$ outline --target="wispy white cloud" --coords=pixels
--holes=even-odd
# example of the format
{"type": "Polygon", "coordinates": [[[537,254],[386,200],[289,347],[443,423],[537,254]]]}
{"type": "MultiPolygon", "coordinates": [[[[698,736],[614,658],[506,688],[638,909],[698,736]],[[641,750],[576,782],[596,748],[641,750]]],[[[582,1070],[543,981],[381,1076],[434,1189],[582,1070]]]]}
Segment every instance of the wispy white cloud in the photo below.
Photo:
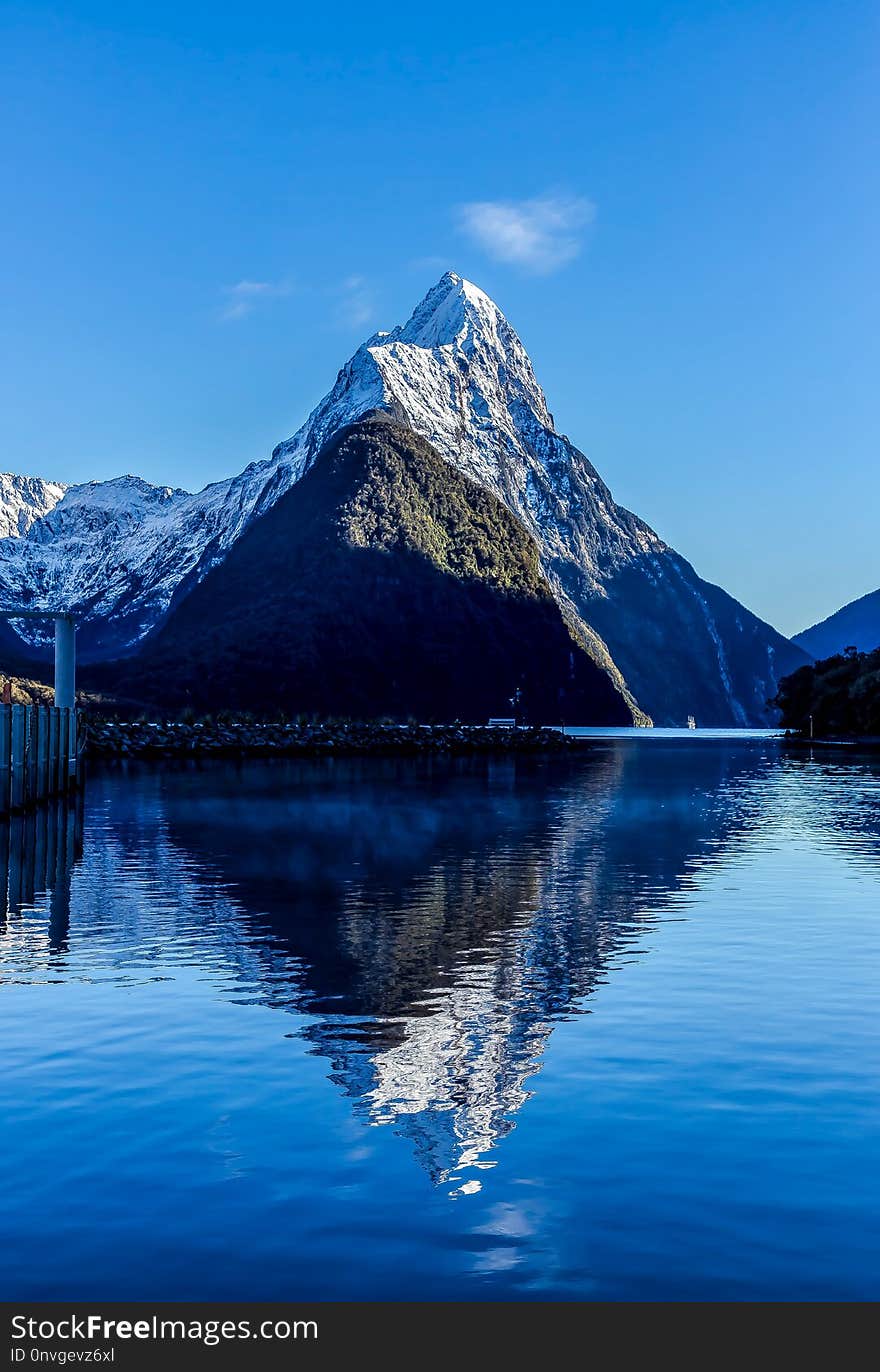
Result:
{"type": "Polygon", "coordinates": [[[516,201],[487,201],[473,202],[460,206],[458,213],[459,226],[496,260],[516,265],[536,274],[548,274],[564,266],[576,257],[581,249],[584,231],[595,216],[595,206],[586,198],[561,194],[547,194],[531,199],[516,201]]]}
{"type": "Polygon", "coordinates": [[[363,275],[351,274],[332,285],[315,282],[303,284],[290,278],[275,280],[263,280],[245,278],[223,289],[223,303],[218,316],[222,321],[237,321],[245,318],[272,301],[296,293],[299,298],[324,298],[327,303],[325,310],[326,321],[330,326],[348,329],[362,329],[374,319],[376,314],[376,296],[373,283],[363,275]]]}
{"type": "Polygon", "coordinates": [[[263,301],[290,295],[293,285],[287,280],[274,282],[243,279],[232,286],[224,289],[226,302],[221,311],[221,318],[225,320],[238,320],[250,314],[263,301]]]}
{"type": "Polygon", "coordinates": [[[336,313],[337,324],[346,328],[362,328],[374,319],[376,311],[375,295],[371,284],[368,279],[360,275],[350,275],[336,289],[337,302],[336,313]]]}

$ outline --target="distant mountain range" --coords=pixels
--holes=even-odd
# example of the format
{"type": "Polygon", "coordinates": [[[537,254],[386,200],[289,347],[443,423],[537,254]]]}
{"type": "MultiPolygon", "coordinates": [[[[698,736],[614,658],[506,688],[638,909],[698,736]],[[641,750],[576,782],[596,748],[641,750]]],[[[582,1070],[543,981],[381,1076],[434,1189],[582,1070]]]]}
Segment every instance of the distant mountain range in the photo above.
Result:
{"type": "Polygon", "coordinates": [[[855,647],[861,652],[869,652],[880,647],[880,588],[852,601],[824,620],[796,635],[792,641],[816,659],[820,660],[843,652],[848,647],[855,647]]]}
{"type": "MultiPolygon", "coordinates": [[[[428,669],[436,630],[427,608],[442,583],[449,622],[474,629],[484,611],[495,621],[506,578],[526,597],[505,607],[498,640],[471,634],[457,664],[461,674],[491,680],[497,666],[508,694],[518,687],[521,663],[510,638],[527,601],[557,645],[560,624],[572,640],[573,678],[554,665],[546,686],[557,706],[571,690],[585,712],[604,707],[580,657],[586,653],[611,685],[607,701],[623,702],[631,719],[680,724],[692,713],[705,725],[766,724],[779,678],[807,661],[806,654],[697,572],[638,517],[618,505],[587,458],[557,430],[525,349],[498,307],[474,285],[448,272],[420,303],[406,325],[370,337],[342,369],[333,388],[294,437],[279,445],[268,459],[195,495],[130,477],[72,487],[12,477],[0,491],[0,608],[68,608],[78,615],[80,660],[99,664],[132,656],[142,667],[100,668],[101,676],[144,681],[147,664],[160,661],[170,695],[194,678],[185,660],[189,633],[198,628],[202,669],[216,686],[216,708],[235,680],[235,663],[255,662],[248,635],[259,621],[266,648],[275,641],[273,692],[292,709],[320,708],[321,690],[307,686],[304,666],[322,625],[352,614],[352,643],[369,634],[401,663],[395,682],[403,682],[406,652],[428,669]],[[377,410],[396,421],[383,440],[396,453],[394,472],[361,473],[348,495],[389,504],[362,546],[356,522],[311,495],[286,502],[279,522],[264,520],[329,450],[328,473],[340,459],[328,441],[377,410]],[[325,569],[332,567],[342,596],[357,546],[408,565],[409,599],[385,586],[374,605],[327,601],[325,569]],[[404,449],[419,467],[421,509],[416,534],[394,498],[404,449]],[[251,605],[235,633],[224,628],[229,582],[220,571],[241,544],[233,563],[239,606],[251,605]],[[483,564],[474,520],[478,506],[501,547],[483,564]],[[274,550],[262,576],[259,529],[274,550]],[[310,586],[322,613],[309,609],[298,585],[310,586]],[[212,641],[222,658],[223,673],[210,668],[212,641]],[[323,519],[323,536],[296,520],[323,519]],[[553,632],[545,609],[548,591],[555,603],[553,632]],[[525,569],[535,548],[538,581],[525,569]],[[444,549],[457,548],[450,572],[444,549]]],[[[389,677],[384,701],[371,689],[368,707],[380,713],[407,712],[407,702],[389,677]]],[[[46,645],[45,632],[31,620],[14,623],[25,649],[46,645]]],[[[421,695],[408,710],[428,708],[421,695]]]]}

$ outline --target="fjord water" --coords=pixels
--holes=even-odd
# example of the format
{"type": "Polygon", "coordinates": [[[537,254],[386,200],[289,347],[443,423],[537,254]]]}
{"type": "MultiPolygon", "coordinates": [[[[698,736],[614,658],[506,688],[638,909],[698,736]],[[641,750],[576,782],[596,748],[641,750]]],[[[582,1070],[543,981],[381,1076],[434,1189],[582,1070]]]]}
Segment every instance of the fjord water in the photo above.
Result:
{"type": "Polygon", "coordinates": [[[280,761],[92,768],[78,805],[8,822],[0,835],[0,1009],[2,1142],[6,1181],[0,1193],[0,1289],[6,1298],[871,1298],[880,1291],[880,1025],[880,759],[853,753],[785,753],[772,738],[672,739],[598,739],[570,759],[280,761]]]}

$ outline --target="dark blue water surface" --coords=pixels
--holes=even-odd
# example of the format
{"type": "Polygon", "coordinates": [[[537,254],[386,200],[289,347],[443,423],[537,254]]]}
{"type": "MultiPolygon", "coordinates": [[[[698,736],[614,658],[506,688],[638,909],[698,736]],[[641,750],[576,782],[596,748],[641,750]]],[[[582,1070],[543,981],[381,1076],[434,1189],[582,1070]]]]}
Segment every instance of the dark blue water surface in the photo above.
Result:
{"type": "Polygon", "coordinates": [[[0,1291],[4,1297],[279,1298],[605,1298],[876,1297],[880,1292],[880,760],[853,754],[786,755],[775,740],[599,740],[570,760],[262,762],[92,770],[78,808],[51,810],[0,829],[0,1009],[2,1154],[6,1180],[0,1190],[0,1291]]]}

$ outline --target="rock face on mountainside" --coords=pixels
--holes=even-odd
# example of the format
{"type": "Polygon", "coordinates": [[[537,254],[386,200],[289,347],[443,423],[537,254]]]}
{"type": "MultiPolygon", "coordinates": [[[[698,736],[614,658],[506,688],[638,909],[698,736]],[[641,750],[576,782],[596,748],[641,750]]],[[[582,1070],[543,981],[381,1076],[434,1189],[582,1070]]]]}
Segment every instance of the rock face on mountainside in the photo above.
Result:
{"type": "Polygon", "coordinates": [[[854,647],[861,652],[869,652],[880,646],[880,588],[849,603],[823,621],[796,635],[792,641],[816,659],[822,659],[843,653],[846,648],[854,647]]]}
{"type": "Polygon", "coordinates": [[[178,606],[137,658],[94,670],[99,680],[124,695],[159,706],[315,712],[355,716],[478,721],[514,714],[531,721],[586,719],[606,724],[631,724],[634,716],[623,696],[578,640],[579,624],[567,625],[542,574],[535,543],[496,497],[452,468],[426,442],[384,414],[372,416],[332,437],[302,479],[238,541],[229,554],[178,606]]]}
{"type": "Polygon", "coordinates": [[[34,523],[48,514],[63,496],[67,488],[64,484],[44,480],[38,477],[21,476],[7,473],[0,473],[0,539],[25,536],[34,523]]]}
{"type": "MultiPolygon", "coordinates": [[[[807,660],[804,654],[718,588],[708,585],[640,519],[617,504],[586,457],[557,431],[527,354],[502,312],[477,287],[448,272],[423,300],[405,326],[371,337],[342,369],[331,391],[294,436],[277,447],[271,458],[195,495],[127,477],[70,488],[18,537],[0,538],[0,607],[72,608],[80,617],[79,646],[82,661],[105,659],[137,650],[212,568],[222,561],[244,532],[303,476],[329,437],[374,409],[384,410],[432,443],[443,459],[502,501],[536,541],[545,575],[564,613],[577,616],[591,655],[659,723],[683,723],[689,713],[705,724],[763,724],[779,678],[807,660]]],[[[27,643],[46,642],[46,632],[36,623],[16,625],[27,643]]]]}

